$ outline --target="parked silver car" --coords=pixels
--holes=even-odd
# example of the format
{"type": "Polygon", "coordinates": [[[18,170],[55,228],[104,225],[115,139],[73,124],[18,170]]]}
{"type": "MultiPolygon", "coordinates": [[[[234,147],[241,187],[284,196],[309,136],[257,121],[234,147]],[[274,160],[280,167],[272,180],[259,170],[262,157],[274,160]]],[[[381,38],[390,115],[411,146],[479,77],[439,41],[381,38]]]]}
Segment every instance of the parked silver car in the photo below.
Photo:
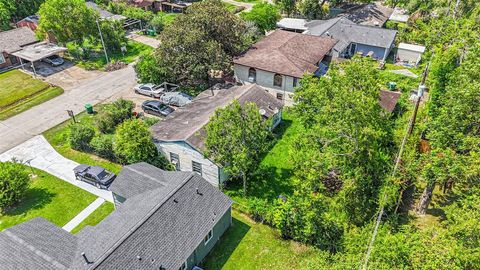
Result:
{"type": "Polygon", "coordinates": [[[63,58],[57,55],[52,55],[54,56],[50,56],[43,59],[42,61],[47,63],[55,67],[62,65],[64,62],[63,58]]]}
{"type": "Polygon", "coordinates": [[[192,97],[184,93],[180,92],[167,92],[160,96],[160,101],[166,104],[180,107],[184,106],[192,101],[193,99],[192,97]]]}
{"type": "Polygon", "coordinates": [[[156,97],[156,98],[160,97],[164,89],[161,85],[157,85],[150,83],[146,83],[148,84],[140,84],[134,87],[134,89],[135,93],[140,94],[146,95],[152,97],[156,97]]]}

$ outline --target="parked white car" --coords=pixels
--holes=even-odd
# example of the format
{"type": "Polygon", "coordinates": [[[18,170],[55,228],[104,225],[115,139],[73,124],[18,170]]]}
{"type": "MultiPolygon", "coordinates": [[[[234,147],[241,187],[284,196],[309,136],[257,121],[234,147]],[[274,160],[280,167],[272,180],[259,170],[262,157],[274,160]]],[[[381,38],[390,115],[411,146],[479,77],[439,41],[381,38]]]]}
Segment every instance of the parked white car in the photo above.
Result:
{"type": "Polygon", "coordinates": [[[160,96],[160,101],[166,104],[175,106],[180,107],[184,106],[192,101],[193,99],[192,97],[184,93],[180,92],[167,92],[160,96]]]}
{"type": "Polygon", "coordinates": [[[161,96],[164,89],[161,85],[157,85],[150,83],[146,83],[148,84],[140,84],[134,87],[134,89],[135,93],[140,94],[146,95],[151,97],[155,97],[157,98],[161,96]]]}

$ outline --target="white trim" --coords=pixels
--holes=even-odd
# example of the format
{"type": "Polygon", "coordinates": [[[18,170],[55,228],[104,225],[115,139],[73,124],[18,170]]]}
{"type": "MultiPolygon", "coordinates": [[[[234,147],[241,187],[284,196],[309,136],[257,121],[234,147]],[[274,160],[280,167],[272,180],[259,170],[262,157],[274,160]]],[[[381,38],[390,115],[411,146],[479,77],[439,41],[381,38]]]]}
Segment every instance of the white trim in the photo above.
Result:
{"type": "Polygon", "coordinates": [[[4,53],[0,53],[0,64],[2,64],[6,63],[6,60],[3,54],[4,53]]]}
{"type": "Polygon", "coordinates": [[[214,229],[210,230],[207,234],[204,239],[204,245],[207,245],[213,237],[213,230],[214,229]],[[209,237],[208,238],[208,239],[205,238],[209,237]]]}
{"type": "Polygon", "coordinates": [[[188,262],[186,261],[180,266],[179,270],[186,270],[188,267],[188,262]]]}

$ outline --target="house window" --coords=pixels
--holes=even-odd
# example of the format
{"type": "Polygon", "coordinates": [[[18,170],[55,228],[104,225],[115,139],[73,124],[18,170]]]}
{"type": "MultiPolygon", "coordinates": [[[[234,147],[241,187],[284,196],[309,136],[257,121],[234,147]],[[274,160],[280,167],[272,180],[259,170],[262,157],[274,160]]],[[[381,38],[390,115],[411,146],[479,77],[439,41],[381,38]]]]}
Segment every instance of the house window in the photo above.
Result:
{"type": "Polygon", "coordinates": [[[213,232],[211,229],[207,234],[204,239],[204,243],[205,245],[210,241],[213,236],[213,232]]]}
{"type": "Polygon", "coordinates": [[[170,152],[170,160],[172,164],[174,164],[175,167],[177,171],[180,171],[180,162],[179,155],[175,153],[170,152]]]}
{"type": "Polygon", "coordinates": [[[249,82],[256,82],[256,70],[253,68],[249,68],[248,74],[248,78],[249,82]]]}
{"type": "Polygon", "coordinates": [[[282,100],[283,100],[283,94],[281,93],[277,93],[276,96],[277,99],[282,100]]]}
{"type": "Polygon", "coordinates": [[[187,262],[184,262],[179,269],[180,270],[186,270],[187,268],[187,262]]]}
{"type": "Polygon", "coordinates": [[[283,76],[279,74],[275,74],[274,76],[274,80],[273,85],[277,87],[282,87],[283,77],[283,76]]]}
{"type": "Polygon", "coordinates": [[[298,83],[298,78],[294,77],[293,80],[293,87],[297,87],[298,83]]]}
{"type": "Polygon", "coordinates": [[[350,48],[350,55],[354,55],[356,51],[357,47],[357,44],[353,43],[351,43],[350,48]]]}
{"type": "Polygon", "coordinates": [[[200,175],[202,175],[202,164],[198,162],[194,161],[192,161],[192,171],[198,173],[200,175]]]}
{"type": "Polygon", "coordinates": [[[0,64],[4,64],[6,61],[2,53],[0,53],[0,64]]]}

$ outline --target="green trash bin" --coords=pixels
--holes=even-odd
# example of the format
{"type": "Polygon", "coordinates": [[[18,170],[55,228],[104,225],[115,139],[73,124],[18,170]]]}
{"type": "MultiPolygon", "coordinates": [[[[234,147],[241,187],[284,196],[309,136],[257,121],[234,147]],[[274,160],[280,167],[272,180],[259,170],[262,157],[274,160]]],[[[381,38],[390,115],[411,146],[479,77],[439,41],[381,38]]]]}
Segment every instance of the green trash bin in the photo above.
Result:
{"type": "Polygon", "coordinates": [[[88,114],[92,114],[94,113],[93,106],[90,104],[86,104],[85,107],[86,111],[88,114]]]}
{"type": "Polygon", "coordinates": [[[389,82],[388,85],[388,89],[392,91],[396,90],[396,83],[394,82],[389,82]]]}

